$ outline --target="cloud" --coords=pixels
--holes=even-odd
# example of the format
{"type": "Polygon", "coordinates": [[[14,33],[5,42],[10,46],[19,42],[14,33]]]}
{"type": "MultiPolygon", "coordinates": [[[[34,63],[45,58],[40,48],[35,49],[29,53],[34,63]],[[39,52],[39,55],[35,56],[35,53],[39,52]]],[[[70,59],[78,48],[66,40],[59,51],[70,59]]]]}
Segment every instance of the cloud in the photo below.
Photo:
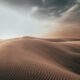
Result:
{"type": "MultiPolygon", "coordinates": [[[[76,38],[80,38],[80,5],[76,4],[70,8],[65,12],[62,14],[60,18],[56,20],[56,23],[59,25],[55,25],[55,27],[57,26],[59,30],[58,30],[55,34],[52,30],[49,35],[48,33],[48,36],[53,37],[54,37],[54,35],[57,37],[63,37],[76,38]]],[[[52,26],[54,27],[54,25],[52,26]]],[[[53,29],[54,29],[54,28],[53,28],[53,29]]]]}
{"type": "Polygon", "coordinates": [[[78,3],[80,3],[80,0],[77,0],[78,3]]]}
{"type": "Polygon", "coordinates": [[[52,35],[53,37],[54,33],[54,29],[56,29],[56,26],[58,30],[55,32],[55,35],[59,36],[58,37],[63,35],[64,36],[69,36],[67,37],[75,36],[75,37],[80,35],[80,26],[79,28],[80,24],[80,0],[2,0],[2,1],[5,6],[5,4],[7,5],[8,3],[9,8],[13,9],[13,7],[16,11],[20,11],[19,15],[20,13],[24,13],[22,14],[23,16],[25,12],[25,14],[32,16],[31,17],[37,18],[38,19],[36,20],[41,19],[40,21],[44,20],[45,22],[48,21],[52,23],[48,25],[51,29],[52,30],[48,32],[51,32],[48,34],[49,36],[52,35]],[[54,24],[55,23],[57,24],[54,24]]]}
{"type": "Polygon", "coordinates": [[[80,15],[79,12],[80,14],[79,8],[80,10],[80,6],[76,4],[73,6],[68,10],[64,13],[63,12],[61,19],[60,17],[60,21],[68,23],[74,23],[72,22],[76,23],[79,23],[80,19],[80,15]]]}
{"type": "Polygon", "coordinates": [[[62,16],[60,15],[69,9],[69,8],[75,4],[76,4],[76,0],[4,0],[2,1],[11,5],[9,6],[15,6],[19,8],[22,8],[23,6],[24,10],[24,11],[22,10],[24,12],[26,11],[25,10],[29,9],[30,10],[29,8],[31,8],[35,6],[38,6],[40,8],[36,11],[34,11],[36,12],[32,15],[36,17],[37,15],[38,19],[40,15],[40,18],[49,19],[49,17],[55,16],[56,17],[62,16]]]}

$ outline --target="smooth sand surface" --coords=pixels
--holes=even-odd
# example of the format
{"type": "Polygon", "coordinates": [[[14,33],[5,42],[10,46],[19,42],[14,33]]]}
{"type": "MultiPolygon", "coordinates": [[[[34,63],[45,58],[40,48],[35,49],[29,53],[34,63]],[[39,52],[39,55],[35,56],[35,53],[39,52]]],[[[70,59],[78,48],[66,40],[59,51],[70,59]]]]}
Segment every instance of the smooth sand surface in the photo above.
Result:
{"type": "Polygon", "coordinates": [[[58,42],[53,40],[46,39],[42,39],[27,37],[23,37],[21,38],[17,38],[8,40],[4,40],[0,42],[0,80],[80,80],[80,41],[62,41],[61,39],[60,43],[58,39],[58,42]]]}

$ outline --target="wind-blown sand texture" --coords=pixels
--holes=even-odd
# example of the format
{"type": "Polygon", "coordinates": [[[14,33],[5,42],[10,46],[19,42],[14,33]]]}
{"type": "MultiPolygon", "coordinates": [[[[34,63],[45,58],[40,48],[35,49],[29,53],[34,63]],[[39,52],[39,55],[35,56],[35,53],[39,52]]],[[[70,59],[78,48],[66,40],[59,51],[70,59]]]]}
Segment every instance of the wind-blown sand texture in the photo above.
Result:
{"type": "Polygon", "coordinates": [[[62,41],[62,40],[59,42],[53,40],[45,39],[32,38],[28,37],[22,37],[24,38],[19,38],[7,40],[4,40],[0,42],[0,80],[80,80],[80,41],[62,41]]]}

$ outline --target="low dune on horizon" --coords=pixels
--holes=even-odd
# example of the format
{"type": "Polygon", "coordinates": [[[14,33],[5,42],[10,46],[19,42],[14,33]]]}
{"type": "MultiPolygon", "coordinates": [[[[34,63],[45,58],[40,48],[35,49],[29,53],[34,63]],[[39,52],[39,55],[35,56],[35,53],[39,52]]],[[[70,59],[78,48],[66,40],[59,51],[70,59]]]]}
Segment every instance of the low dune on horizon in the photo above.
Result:
{"type": "Polygon", "coordinates": [[[45,39],[29,37],[23,37],[21,38],[17,38],[5,40],[1,40],[0,43],[0,80],[80,80],[80,39],[49,39],[45,39]]]}

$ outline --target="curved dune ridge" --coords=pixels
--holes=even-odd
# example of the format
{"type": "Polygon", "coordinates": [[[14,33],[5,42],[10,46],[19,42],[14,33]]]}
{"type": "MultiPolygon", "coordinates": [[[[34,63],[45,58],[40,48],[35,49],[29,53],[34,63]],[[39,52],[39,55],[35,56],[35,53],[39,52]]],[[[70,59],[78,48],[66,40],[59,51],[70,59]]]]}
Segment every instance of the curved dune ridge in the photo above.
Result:
{"type": "Polygon", "coordinates": [[[27,37],[21,37],[23,38],[19,38],[13,39],[0,41],[0,80],[80,80],[80,41],[61,41],[56,42],[53,40],[42,39],[27,37]]]}

